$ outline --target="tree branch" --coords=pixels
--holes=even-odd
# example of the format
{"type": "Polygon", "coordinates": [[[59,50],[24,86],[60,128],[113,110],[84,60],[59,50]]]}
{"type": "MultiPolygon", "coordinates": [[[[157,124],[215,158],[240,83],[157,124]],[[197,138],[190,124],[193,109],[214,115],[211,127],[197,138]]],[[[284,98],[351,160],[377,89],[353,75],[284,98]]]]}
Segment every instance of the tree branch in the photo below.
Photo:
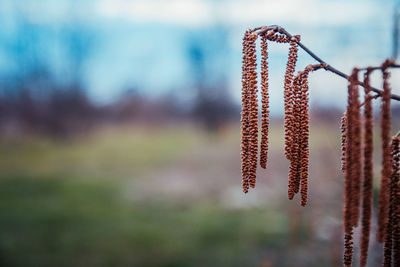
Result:
{"type": "MultiPolygon", "coordinates": [[[[277,25],[272,25],[270,26],[264,26],[255,28],[251,31],[259,35],[263,35],[269,31],[272,31],[280,33],[286,36],[291,40],[296,42],[303,50],[313,58],[321,64],[318,68],[322,68],[348,80],[350,76],[337,69],[328,64],[309,49],[303,44],[295,38],[288,32],[283,28],[277,25]]],[[[372,90],[380,96],[383,94],[383,90],[371,87],[372,90]]],[[[400,96],[395,94],[391,94],[391,99],[395,100],[400,101],[400,96]]],[[[393,63],[388,67],[393,68],[400,68],[400,65],[398,65],[393,63]]],[[[365,85],[362,81],[358,81],[359,85],[365,87],[365,85]]],[[[373,69],[382,69],[382,67],[373,67],[373,69]]],[[[362,68],[361,70],[367,70],[367,68],[362,68]]]]}

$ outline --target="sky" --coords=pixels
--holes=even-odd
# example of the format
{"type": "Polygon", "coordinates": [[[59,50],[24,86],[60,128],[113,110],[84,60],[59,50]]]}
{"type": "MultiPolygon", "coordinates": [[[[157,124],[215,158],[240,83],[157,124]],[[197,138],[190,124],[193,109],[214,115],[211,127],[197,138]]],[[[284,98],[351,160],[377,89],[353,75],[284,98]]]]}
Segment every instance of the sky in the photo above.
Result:
{"type": "MultiPolygon", "coordinates": [[[[201,49],[206,71],[203,78],[215,83],[222,81],[227,84],[236,101],[240,101],[241,41],[244,31],[249,28],[264,25],[279,24],[294,34],[301,34],[302,42],[330,64],[347,73],[355,66],[378,65],[386,58],[391,56],[391,34],[395,1],[362,0],[299,0],[295,1],[275,0],[137,0],[41,0],[1,0],[0,8],[0,73],[20,71],[20,67],[9,54],[7,48],[20,43],[27,38],[20,25],[28,24],[35,28],[41,38],[27,39],[26,43],[37,42],[38,48],[31,53],[37,53],[53,70],[55,76],[62,80],[72,76],[76,68],[65,48],[64,35],[79,32],[82,36],[84,59],[79,66],[80,76],[89,93],[96,101],[105,102],[115,99],[124,90],[135,87],[151,97],[193,86],[196,59],[192,57],[194,50],[201,49]]],[[[310,76],[311,101],[320,105],[335,105],[344,101],[346,94],[346,81],[322,70],[310,76]]],[[[287,57],[287,46],[270,45],[270,67],[271,101],[278,104],[271,109],[277,110],[281,99],[284,70],[287,57]]],[[[298,70],[314,62],[306,53],[300,52],[298,70]]],[[[392,84],[400,88],[400,80],[394,75],[392,84]]],[[[189,98],[193,96],[193,90],[183,90],[189,98]]],[[[379,80],[377,76],[373,81],[379,87],[379,80]]],[[[28,28],[28,34],[33,31],[28,28]]]]}

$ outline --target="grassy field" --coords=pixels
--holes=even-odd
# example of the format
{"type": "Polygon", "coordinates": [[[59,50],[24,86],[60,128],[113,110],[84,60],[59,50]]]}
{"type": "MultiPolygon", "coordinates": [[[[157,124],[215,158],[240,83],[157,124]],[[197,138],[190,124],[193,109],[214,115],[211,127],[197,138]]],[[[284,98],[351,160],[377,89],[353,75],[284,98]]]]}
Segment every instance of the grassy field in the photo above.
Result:
{"type": "Polygon", "coordinates": [[[105,129],[93,134],[62,142],[36,137],[14,140],[3,140],[0,144],[0,266],[246,266],[340,266],[341,232],[341,177],[338,168],[338,135],[328,127],[317,126],[313,128],[311,144],[314,156],[311,166],[311,178],[310,207],[301,209],[297,200],[291,202],[286,199],[286,179],[287,165],[282,156],[282,129],[276,126],[271,135],[270,166],[267,171],[260,171],[257,189],[244,196],[240,189],[239,140],[238,126],[234,125],[213,136],[193,127],[147,128],[124,127],[105,129]]]}

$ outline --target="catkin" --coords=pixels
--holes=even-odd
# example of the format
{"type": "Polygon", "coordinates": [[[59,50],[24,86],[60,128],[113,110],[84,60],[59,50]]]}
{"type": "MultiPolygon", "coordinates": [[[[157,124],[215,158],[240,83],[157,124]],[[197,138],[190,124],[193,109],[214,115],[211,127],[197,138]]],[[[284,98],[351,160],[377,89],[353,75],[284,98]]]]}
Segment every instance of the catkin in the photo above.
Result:
{"type": "Polygon", "coordinates": [[[392,142],[392,170],[391,183],[392,187],[391,198],[391,202],[392,214],[391,212],[392,220],[392,234],[393,252],[392,250],[393,258],[393,266],[400,266],[400,195],[399,197],[400,191],[400,187],[399,183],[400,179],[400,139],[397,137],[393,137],[392,142]]]}
{"type": "MultiPolygon", "coordinates": [[[[291,139],[292,141],[290,149],[290,154],[292,155],[289,160],[290,160],[289,171],[288,198],[293,199],[295,194],[298,193],[300,186],[300,180],[299,169],[300,167],[297,155],[299,154],[300,147],[297,138],[298,137],[297,133],[298,127],[293,127],[291,134],[291,139]]],[[[298,118],[297,114],[299,106],[298,103],[298,99],[300,95],[301,89],[301,81],[300,83],[301,75],[300,71],[294,78],[292,86],[293,87],[292,92],[292,97],[291,95],[292,100],[290,104],[292,106],[291,111],[291,115],[293,118],[291,124],[299,122],[293,119],[298,118]]]]}
{"type": "Polygon", "coordinates": [[[312,66],[308,66],[304,71],[299,72],[293,81],[292,98],[291,104],[293,105],[291,113],[293,117],[291,122],[292,126],[291,141],[289,176],[288,195],[289,199],[293,199],[294,194],[298,193],[301,186],[301,205],[305,206],[307,202],[308,186],[308,175],[309,153],[308,138],[309,140],[309,123],[308,104],[309,100],[308,93],[308,76],[310,71],[312,71],[312,66]]]}
{"type": "Polygon", "coordinates": [[[381,121],[381,128],[382,150],[382,162],[381,183],[379,196],[378,217],[378,228],[377,239],[379,242],[383,242],[385,238],[386,228],[388,217],[389,210],[390,186],[391,163],[390,142],[391,120],[390,107],[391,95],[391,91],[388,79],[389,79],[389,73],[387,70],[386,65],[388,61],[385,61],[382,68],[383,80],[383,89],[381,111],[382,116],[381,121]]]}
{"type": "Polygon", "coordinates": [[[249,69],[249,80],[250,98],[249,127],[249,133],[250,147],[249,149],[250,153],[249,162],[250,160],[250,165],[248,178],[250,187],[254,188],[256,183],[256,174],[258,159],[257,155],[258,153],[258,117],[257,82],[257,78],[256,65],[257,67],[256,58],[256,44],[257,34],[250,34],[249,69]]]}
{"type": "Polygon", "coordinates": [[[351,178],[352,180],[352,205],[352,225],[357,226],[359,218],[360,212],[361,186],[362,163],[361,160],[362,153],[361,148],[361,118],[359,96],[358,77],[358,68],[353,71],[354,86],[353,87],[353,103],[352,107],[353,139],[354,145],[351,153],[353,153],[352,161],[353,175],[351,178]]]}
{"type": "Polygon", "coordinates": [[[242,77],[242,118],[241,116],[242,130],[241,157],[242,163],[242,182],[243,190],[246,194],[250,186],[254,187],[255,183],[256,169],[257,165],[258,119],[257,88],[256,56],[255,52],[256,52],[255,48],[257,35],[251,33],[251,31],[246,31],[243,40],[243,54],[242,77]]]}
{"type": "Polygon", "coordinates": [[[249,96],[250,98],[249,89],[249,72],[248,68],[249,60],[250,38],[249,37],[251,33],[248,29],[244,34],[243,41],[243,48],[242,71],[242,101],[241,124],[241,162],[242,178],[242,182],[243,192],[247,194],[249,187],[248,173],[249,171],[249,96]]]}
{"type": "Polygon", "coordinates": [[[262,105],[261,109],[262,115],[261,135],[260,156],[260,166],[265,169],[267,165],[268,145],[269,121],[269,95],[268,86],[269,88],[268,79],[268,48],[267,39],[264,35],[261,38],[261,52],[262,56],[261,63],[261,85],[262,105]]]}
{"type": "Polygon", "coordinates": [[[346,164],[344,184],[344,206],[343,215],[344,219],[343,221],[344,225],[345,233],[349,233],[352,229],[351,220],[351,186],[352,168],[349,167],[349,163],[351,162],[352,155],[350,152],[352,148],[352,141],[353,137],[352,132],[352,128],[350,112],[350,108],[349,108],[351,101],[350,93],[351,91],[350,89],[351,85],[349,85],[348,101],[348,105],[346,115],[346,120],[347,124],[346,129],[347,129],[346,156],[345,161],[346,159],[346,164]]]}
{"type": "MultiPolygon", "coordinates": [[[[398,250],[399,246],[398,241],[398,230],[399,224],[398,217],[397,210],[399,202],[397,198],[399,193],[399,154],[399,140],[397,137],[393,137],[391,147],[391,159],[392,157],[391,166],[390,189],[390,197],[389,212],[388,221],[386,227],[384,250],[383,267],[391,267],[392,263],[392,256],[394,253],[394,248],[396,245],[396,254],[397,258],[396,260],[398,265],[398,250]],[[396,228],[396,238],[394,238],[395,230],[396,228]]],[[[395,262],[394,266],[398,266],[395,262]]]]}
{"type": "Polygon", "coordinates": [[[356,226],[359,218],[359,211],[361,179],[361,141],[360,108],[358,88],[358,77],[357,79],[358,69],[354,67],[352,74],[349,78],[348,95],[348,104],[346,114],[347,129],[346,140],[346,152],[344,192],[344,226],[346,234],[350,232],[353,226],[356,226]]]}
{"type": "Polygon", "coordinates": [[[293,86],[293,74],[295,70],[297,59],[298,46],[297,44],[300,40],[300,36],[296,35],[290,41],[289,54],[286,69],[284,81],[284,99],[285,119],[284,117],[285,123],[285,154],[286,158],[290,160],[291,156],[292,144],[293,143],[292,139],[293,129],[294,131],[293,124],[294,117],[293,112],[294,105],[293,103],[294,99],[293,86]]]}
{"type": "Polygon", "coordinates": [[[348,104],[346,112],[346,129],[345,170],[344,193],[344,219],[345,241],[344,264],[346,266],[351,266],[353,253],[353,228],[356,223],[356,218],[358,218],[358,211],[356,198],[360,196],[360,185],[357,186],[358,179],[357,175],[361,175],[361,165],[360,130],[360,106],[358,98],[358,69],[354,68],[350,77],[349,76],[348,95],[348,104]]]}
{"type": "Polygon", "coordinates": [[[305,206],[307,202],[308,192],[308,182],[309,148],[309,116],[308,112],[309,106],[309,102],[308,89],[309,89],[308,82],[308,77],[309,73],[312,69],[312,66],[308,66],[301,76],[300,108],[299,121],[300,122],[299,129],[300,133],[298,138],[300,145],[300,152],[299,159],[301,192],[301,205],[305,206]]]}
{"type": "Polygon", "coordinates": [[[360,265],[365,266],[367,262],[369,242],[370,231],[371,221],[372,201],[373,173],[373,119],[372,98],[370,94],[371,90],[369,77],[372,69],[368,69],[364,76],[365,94],[364,117],[364,148],[363,152],[364,158],[363,174],[362,201],[362,222],[360,246],[360,265]]]}

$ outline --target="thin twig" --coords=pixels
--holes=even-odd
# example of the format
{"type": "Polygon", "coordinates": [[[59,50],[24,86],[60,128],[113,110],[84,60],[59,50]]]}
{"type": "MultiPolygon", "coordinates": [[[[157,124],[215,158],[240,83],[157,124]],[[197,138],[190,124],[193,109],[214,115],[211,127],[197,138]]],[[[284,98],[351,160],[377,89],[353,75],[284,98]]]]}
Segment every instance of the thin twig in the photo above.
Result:
{"type": "MultiPolygon", "coordinates": [[[[322,68],[348,80],[350,76],[326,63],[325,61],[320,58],[303,44],[295,38],[288,32],[283,28],[277,25],[272,25],[270,26],[258,27],[253,29],[252,31],[257,33],[258,35],[262,35],[270,31],[278,32],[286,36],[290,39],[294,41],[307,53],[322,65],[318,69],[322,68]]],[[[383,94],[383,90],[371,87],[372,90],[380,96],[383,94]]],[[[391,99],[395,100],[400,101],[400,96],[395,94],[391,94],[391,99]]],[[[390,67],[393,68],[399,68],[399,65],[393,63],[390,67]]],[[[362,81],[358,81],[358,84],[364,87],[366,86],[362,81]]],[[[374,67],[374,69],[379,69],[382,67],[374,67]]],[[[363,68],[359,70],[364,70],[363,68]]]]}
{"type": "MultiPolygon", "coordinates": [[[[359,68],[359,71],[365,71],[369,69],[374,70],[381,70],[382,68],[382,66],[377,66],[375,67],[369,67],[363,68],[359,68]]],[[[400,68],[400,65],[394,64],[390,66],[388,67],[390,68],[400,68]]]]}

